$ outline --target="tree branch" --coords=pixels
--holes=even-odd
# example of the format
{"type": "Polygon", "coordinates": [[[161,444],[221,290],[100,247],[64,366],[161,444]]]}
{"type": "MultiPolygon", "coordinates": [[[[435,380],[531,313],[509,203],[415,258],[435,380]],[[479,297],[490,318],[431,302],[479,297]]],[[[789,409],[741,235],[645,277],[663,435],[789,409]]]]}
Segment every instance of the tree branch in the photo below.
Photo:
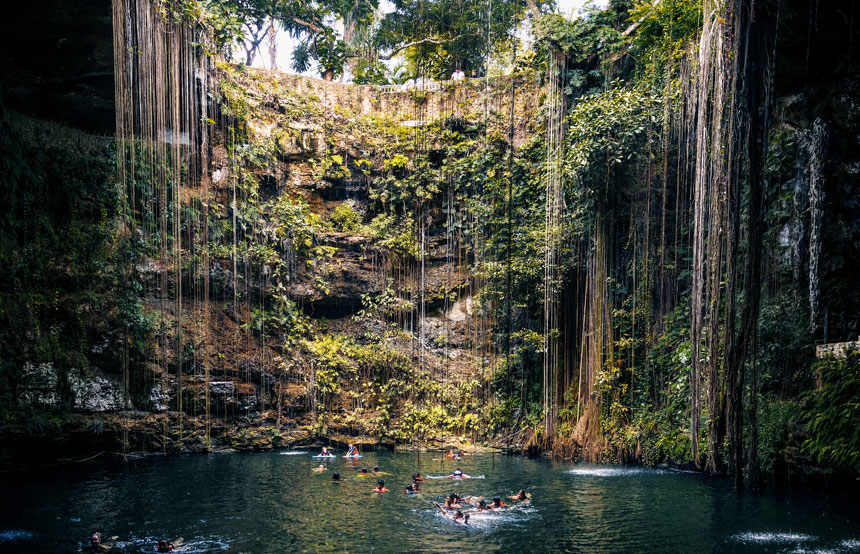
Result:
{"type": "Polygon", "coordinates": [[[463,37],[476,35],[478,33],[470,33],[466,35],[460,35],[447,39],[436,39],[428,37],[420,40],[407,43],[399,47],[386,56],[381,56],[377,59],[384,60],[390,60],[400,52],[410,47],[425,43],[437,44],[442,44],[456,40],[463,37]]]}
{"type": "Polygon", "coordinates": [[[311,22],[305,21],[291,16],[290,20],[298,25],[306,28],[316,33],[321,33],[324,29],[315,24],[311,22]]]}

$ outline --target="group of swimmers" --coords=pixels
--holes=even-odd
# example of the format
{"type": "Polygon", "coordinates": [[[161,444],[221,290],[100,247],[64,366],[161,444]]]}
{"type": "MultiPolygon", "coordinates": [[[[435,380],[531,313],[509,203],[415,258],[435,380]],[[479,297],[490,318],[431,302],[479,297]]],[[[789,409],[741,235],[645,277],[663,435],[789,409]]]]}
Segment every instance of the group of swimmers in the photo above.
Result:
{"type": "Polygon", "coordinates": [[[456,452],[450,450],[446,452],[445,457],[450,458],[455,460],[459,460],[466,456],[471,456],[471,454],[464,451],[460,449],[456,452]]]}
{"type": "MultiPolygon", "coordinates": [[[[469,513],[484,512],[492,512],[505,509],[506,505],[499,496],[494,496],[489,503],[482,497],[470,496],[465,498],[457,493],[452,493],[446,496],[443,504],[433,502],[447,518],[461,525],[468,525],[469,513]]],[[[425,479],[417,472],[412,475],[412,483],[406,485],[403,492],[408,495],[416,494],[425,479]]],[[[366,467],[361,468],[356,477],[391,475],[381,471],[378,466],[374,465],[370,473],[366,467]]],[[[510,500],[522,503],[529,503],[532,495],[520,489],[517,494],[509,497],[510,500]]],[[[458,467],[448,477],[456,480],[467,479],[471,477],[465,473],[458,467]]],[[[376,486],[371,492],[378,493],[384,493],[391,492],[386,488],[384,479],[379,479],[376,486]]],[[[457,459],[467,454],[461,450],[455,454],[450,451],[446,453],[446,457],[457,459]]],[[[332,482],[336,484],[344,481],[336,470],[332,475],[332,482]]],[[[315,472],[324,472],[327,468],[321,463],[318,467],[311,469],[315,472]]],[[[327,452],[324,447],[323,452],[327,452]]]]}
{"type": "MultiPolygon", "coordinates": [[[[357,447],[351,443],[349,443],[347,452],[344,457],[361,457],[357,447]]],[[[327,447],[323,446],[320,453],[316,457],[333,457],[334,455],[329,451],[327,447]]]]}
{"type": "MultiPolygon", "coordinates": [[[[447,517],[458,523],[467,525],[470,513],[499,511],[505,509],[506,505],[502,500],[500,496],[494,496],[490,504],[482,497],[470,496],[465,498],[457,493],[451,493],[445,497],[444,505],[434,502],[434,503],[442,512],[447,517]],[[468,512],[462,511],[465,505],[469,505],[473,508],[468,512]]],[[[512,500],[522,503],[526,503],[530,502],[531,495],[520,489],[517,494],[509,497],[512,500]]]]}

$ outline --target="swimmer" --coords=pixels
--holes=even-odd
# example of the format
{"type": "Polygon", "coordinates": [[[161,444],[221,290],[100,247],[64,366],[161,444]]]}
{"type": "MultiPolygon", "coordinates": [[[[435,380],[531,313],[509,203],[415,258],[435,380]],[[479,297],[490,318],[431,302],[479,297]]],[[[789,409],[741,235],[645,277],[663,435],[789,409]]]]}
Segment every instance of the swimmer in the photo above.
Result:
{"type": "Polygon", "coordinates": [[[450,509],[460,508],[461,506],[458,501],[458,495],[452,493],[446,496],[444,503],[445,508],[450,509]]]}
{"type": "Polygon", "coordinates": [[[375,475],[392,475],[389,473],[380,471],[379,467],[377,466],[373,466],[372,471],[374,474],[375,475]]]}
{"type": "Polygon", "coordinates": [[[504,504],[499,496],[495,496],[489,506],[492,509],[496,509],[500,508],[504,506],[504,504]]]}
{"type": "Polygon", "coordinates": [[[454,457],[454,453],[450,450],[449,450],[445,453],[445,457],[448,458],[452,458],[454,457]]]}
{"type": "Polygon", "coordinates": [[[333,455],[328,451],[327,447],[323,446],[322,449],[321,453],[317,456],[324,457],[330,457],[333,455]]]}
{"type": "Polygon", "coordinates": [[[527,493],[521,489],[516,495],[508,497],[512,500],[523,502],[529,502],[531,497],[531,493],[527,493]]]}
{"type": "Polygon", "coordinates": [[[369,473],[367,468],[365,467],[363,468],[361,468],[361,469],[357,475],[359,477],[363,477],[370,476],[370,473],[369,473]]]}
{"type": "Polygon", "coordinates": [[[413,482],[417,483],[421,483],[425,481],[424,480],[420,473],[417,472],[412,476],[413,482]]]}
{"type": "MultiPolygon", "coordinates": [[[[112,550],[113,544],[107,544],[102,540],[102,536],[100,532],[96,532],[91,536],[89,548],[85,550],[83,548],[78,551],[101,552],[107,552],[112,550]]],[[[110,541],[114,541],[119,537],[115,536],[109,539],[110,541]]]]}
{"type": "Polygon", "coordinates": [[[404,492],[408,495],[416,494],[418,492],[413,484],[408,484],[405,486],[405,490],[404,492]]]}
{"type": "Polygon", "coordinates": [[[322,464],[321,463],[318,467],[312,468],[312,471],[319,473],[324,472],[328,469],[322,464]]]}
{"type": "Polygon", "coordinates": [[[434,503],[442,512],[446,517],[457,523],[464,525],[468,525],[468,514],[464,514],[459,510],[448,510],[438,503],[434,501],[434,503]]]}
{"type": "Polygon", "coordinates": [[[493,510],[489,507],[484,499],[480,499],[477,503],[476,507],[477,511],[491,511],[493,510]]]}
{"type": "Polygon", "coordinates": [[[359,454],[357,447],[350,443],[348,446],[348,450],[346,454],[347,458],[348,457],[358,456],[359,454]]]}
{"type": "Polygon", "coordinates": [[[380,479],[379,481],[378,479],[377,485],[373,492],[378,493],[386,493],[390,491],[385,487],[384,480],[380,479]]]}
{"type": "Polygon", "coordinates": [[[156,549],[156,552],[161,553],[173,552],[175,549],[174,545],[166,539],[159,539],[156,549]]]}
{"type": "Polygon", "coordinates": [[[469,476],[465,474],[458,468],[454,470],[454,471],[449,477],[453,479],[465,479],[469,478],[469,476]]]}
{"type": "Polygon", "coordinates": [[[334,472],[332,476],[332,482],[335,484],[337,484],[341,482],[340,472],[334,472]]]}

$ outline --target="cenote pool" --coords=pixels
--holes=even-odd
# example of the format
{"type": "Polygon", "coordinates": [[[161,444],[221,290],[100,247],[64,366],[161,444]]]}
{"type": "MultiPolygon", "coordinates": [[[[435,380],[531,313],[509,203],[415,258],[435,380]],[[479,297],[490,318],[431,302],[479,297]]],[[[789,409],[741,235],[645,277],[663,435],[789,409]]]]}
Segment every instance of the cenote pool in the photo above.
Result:
{"type": "Polygon", "coordinates": [[[816,496],[736,493],[728,480],[679,471],[583,465],[503,455],[479,455],[457,462],[439,460],[439,453],[369,453],[355,464],[339,458],[325,463],[329,470],[314,474],[311,452],[294,451],[246,454],[223,454],[178,458],[151,458],[120,464],[62,466],[44,470],[0,475],[0,488],[5,499],[0,510],[0,552],[75,552],[96,531],[120,537],[113,552],[153,552],[158,537],[184,538],[183,552],[648,552],[860,552],[860,514],[850,499],[825,500],[816,496]],[[531,504],[512,506],[505,512],[474,515],[466,528],[445,519],[433,505],[451,491],[465,495],[510,496],[522,487],[534,494],[531,504]],[[359,469],[379,465],[390,494],[372,494],[376,477],[357,477],[359,469]],[[402,490],[416,470],[429,477],[416,496],[406,496],[402,490]],[[475,478],[456,482],[444,476],[458,467],[475,478]],[[337,486],[330,481],[334,469],[346,480],[337,486]]]}

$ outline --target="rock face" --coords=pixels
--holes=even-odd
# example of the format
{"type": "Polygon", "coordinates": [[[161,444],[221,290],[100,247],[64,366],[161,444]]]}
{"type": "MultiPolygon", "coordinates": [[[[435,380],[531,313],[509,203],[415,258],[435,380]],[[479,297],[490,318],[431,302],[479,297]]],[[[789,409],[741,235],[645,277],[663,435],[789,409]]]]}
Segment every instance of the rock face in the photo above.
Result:
{"type": "Polygon", "coordinates": [[[170,395],[168,389],[160,384],[157,384],[150,389],[149,400],[149,410],[153,412],[166,412],[169,406],[170,395]]]}
{"type": "Polygon", "coordinates": [[[21,372],[21,381],[19,387],[18,403],[22,406],[54,406],[59,403],[60,397],[58,389],[59,377],[56,369],[53,363],[37,363],[26,362],[21,372]]]}
{"type": "Polygon", "coordinates": [[[132,404],[123,392],[121,385],[110,377],[96,374],[89,375],[78,372],[63,372],[53,363],[24,363],[22,379],[19,389],[18,403],[22,406],[31,406],[52,407],[67,403],[76,410],[86,412],[105,412],[132,409],[132,404]]]}
{"type": "Polygon", "coordinates": [[[14,110],[42,119],[70,124],[78,128],[102,134],[112,133],[115,125],[111,2],[107,0],[57,0],[45,2],[14,2],[5,6],[0,43],[0,80],[6,81],[3,100],[14,110]]]}
{"type": "Polygon", "coordinates": [[[103,412],[132,409],[131,403],[122,390],[118,383],[106,377],[95,375],[88,376],[76,375],[70,372],[68,379],[72,400],[75,409],[88,412],[103,412]]]}
{"type": "Polygon", "coordinates": [[[816,347],[816,356],[819,360],[829,356],[841,359],[846,358],[850,353],[860,351],[860,341],[849,341],[851,342],[830,343],[818,345],[816,347]]]}

